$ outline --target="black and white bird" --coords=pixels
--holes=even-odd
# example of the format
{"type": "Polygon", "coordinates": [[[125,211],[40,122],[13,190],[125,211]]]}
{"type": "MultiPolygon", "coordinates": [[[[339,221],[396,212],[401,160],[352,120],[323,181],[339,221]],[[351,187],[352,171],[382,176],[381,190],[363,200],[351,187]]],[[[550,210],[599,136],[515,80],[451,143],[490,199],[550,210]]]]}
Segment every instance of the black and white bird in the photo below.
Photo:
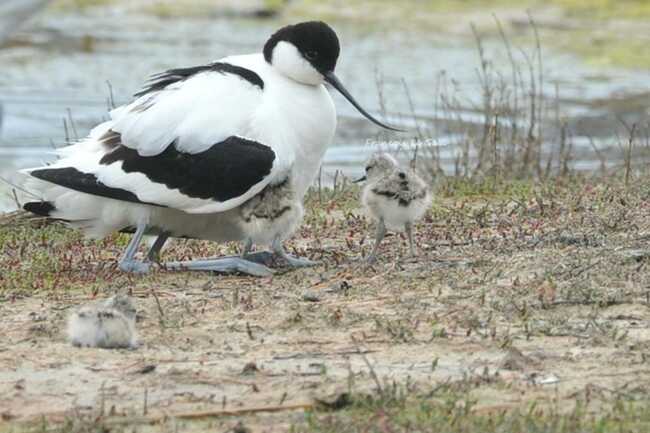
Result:
{"type": "Polygon", "coordinates": [[[386,233],[386,229],[403,230],[408,234],[410,253],[412,257],[416,254],[413,236],[413,224],[424,215],[431,205],[432,197],[426,182],[412,170],[400,167],[398,163],[391,155],[384,153],[379,153],[372,156],[367,162],[365,168],[365,175],[356,182],[367,181],[363,189],[361,199],[364,208],[377,223],[375,244],[372,251],[367,259],[370,263],[376,261],[379,246],[386,233]]]}
{"type": "Polygon", "coordinates": [[[122,348],[135,348],[137,344],[135,325],[136,319],[136,310],[128,296],[116,295],[101,303],[84,306],[70,316],[68,323],[68,338],[72,345],[79,347],[122,348]]]}
{"type": "MultiPolygon", "coordinates": [[[[51,165],[25,170],[31,177],[27,186],[43,199],[23,206],[30,212],[62,220],[94,237],[103,237],[114,231],[129,231],[135,233],[118,267],[124,271],[147,273],[168,237],[196,238],[217,241],[240,241],[246,243],[246,253],[253,243],[270,243],[273,252],[285,258],[294,266],[309,265],[309,261],[288,256],[281,245],[302,219],[302,200],[318,171],[324,152],[332,140],[336,126],[336,111],[324,82],[335,88],[367,118],[383,128],[395,129],[371,117],[352,97],[333,73],[341,50],[336,33],[324,22],[304,22],[281,28],[266,41],[262,53],[226,57],[207,65],[169,70],[153,76],[132,102],[111,111],[109,120],[96,126],[86,139],[60,150],[60,159],[51,165]],[[138,247],[144,235],[158,236],[145,260],[135,260],[138,247]]],[[[163,263],[164,268],[246,273],[263,276],[273,272],[255,259],[255,255],[204,260],[163,263]]]]}

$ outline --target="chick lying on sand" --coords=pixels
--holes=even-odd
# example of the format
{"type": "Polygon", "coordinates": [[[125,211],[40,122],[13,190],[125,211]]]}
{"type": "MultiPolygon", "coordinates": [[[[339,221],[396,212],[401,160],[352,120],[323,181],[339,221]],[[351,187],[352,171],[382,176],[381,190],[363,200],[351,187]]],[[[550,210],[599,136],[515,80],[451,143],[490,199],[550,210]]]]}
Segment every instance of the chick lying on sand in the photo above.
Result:
{"type": "Polygon", "coordinates": [[[137,344],[135,327],[136,311],[129,297],[121,295],[115,295],[102,303],[83,306],[70,317],[68,324],[68,337],[70,342],[77,347],[124,348],[134,348],[137,344]]]}
{"type": "Polygon", "coordinates": [[[397,162],[390,154],[380,153],[372,156],[368,161],[365,168],[366,175],[357,181],[367,181],[362,193],[362,204],[371,217],[377,221],[376,241],[373,250],[367,259],[370,263],[376,261],[378,248],[386,233],[387,228],[394,230],[404,230],[408,236],[411,256],[415,256],[415,248],[413,236],[413,224],[422,217],[430,206],[432,197],[426,183],[412,170],[401,168],[397,162]]]}

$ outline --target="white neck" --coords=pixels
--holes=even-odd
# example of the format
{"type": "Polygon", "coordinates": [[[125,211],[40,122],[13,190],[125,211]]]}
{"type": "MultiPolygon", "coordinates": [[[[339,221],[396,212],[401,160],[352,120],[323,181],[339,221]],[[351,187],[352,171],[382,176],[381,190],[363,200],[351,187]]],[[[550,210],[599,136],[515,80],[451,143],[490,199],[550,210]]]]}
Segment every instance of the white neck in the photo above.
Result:
{"type": "Polygon", "coordinates": [[[319,85],[323,83],[324,79],[322,75],[306,60],[302,56],[295,46],[285,41],[279,41],[273,49],[272,58],[272,66],[278,70],[282,74],[300,83],[310,85],[319,85]]]}

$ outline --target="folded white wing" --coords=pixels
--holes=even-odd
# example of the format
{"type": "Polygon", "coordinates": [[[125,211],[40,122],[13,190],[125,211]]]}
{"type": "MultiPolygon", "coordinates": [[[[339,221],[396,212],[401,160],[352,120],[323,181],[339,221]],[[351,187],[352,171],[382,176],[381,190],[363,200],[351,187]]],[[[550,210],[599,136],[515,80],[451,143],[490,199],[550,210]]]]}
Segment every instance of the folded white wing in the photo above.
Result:
{"type": "Polygon", "coordinates": [[[129,148],[136,149],[141,156],[150,156],[159,154],[174,141],[178,150],[190,153],[197,153],[202,151],[232,135],[249,136],[251,123],[262,98],[263,83],[257,75],[261,84],[249,81],[244,77],[249,76],[256,82],[254,72],[225,63],[215,63],[216,67],[207,67],[202,71],[197,68],[178,69],[159,75],[152,80],[151,91],[143,94],[130,104],[111,111],[112,124],[111,129],[121,135],[122,144],[129,148]],[[165,88],[160,85],[170,82],[165,88]],[[217,65],[229,65],[224,68],[217,65]]]}
{"type": "Polygon", "coordinates": [[[262,190],[266,185],[285,176],[293,161],[293,155],[278,155],[271,145],[255,136],[252,125],[263,96],[264,81],[252,70],[222,61],[205,66],[167,71],[154,77],[133,103],[112,110],[110,120],[96,127],[86,140],[61,150],[61,159],[50,166],[27,170],[34,177],[78,191],[119,200],[168,207],[191,213],[210,213],[226,211],[240,205],[262,190]]]}

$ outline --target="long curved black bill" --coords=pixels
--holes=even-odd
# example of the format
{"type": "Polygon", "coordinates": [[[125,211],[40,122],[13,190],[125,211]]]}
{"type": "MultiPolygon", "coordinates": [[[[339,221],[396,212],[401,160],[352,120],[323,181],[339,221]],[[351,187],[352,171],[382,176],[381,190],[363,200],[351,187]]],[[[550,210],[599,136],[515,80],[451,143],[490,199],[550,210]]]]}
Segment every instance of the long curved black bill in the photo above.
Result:
{"type": "Polygon", "coordinates": [[[347,90],[339,80],[333,72],[324,73],[325,81],[331,85],[343,95],[358,111],[368,119],[377,125],[386,129],[399,132],[406,132],[406,131],[387,125],[383,123],[375,118],[362,108],[359,104],[347,90]]]}

